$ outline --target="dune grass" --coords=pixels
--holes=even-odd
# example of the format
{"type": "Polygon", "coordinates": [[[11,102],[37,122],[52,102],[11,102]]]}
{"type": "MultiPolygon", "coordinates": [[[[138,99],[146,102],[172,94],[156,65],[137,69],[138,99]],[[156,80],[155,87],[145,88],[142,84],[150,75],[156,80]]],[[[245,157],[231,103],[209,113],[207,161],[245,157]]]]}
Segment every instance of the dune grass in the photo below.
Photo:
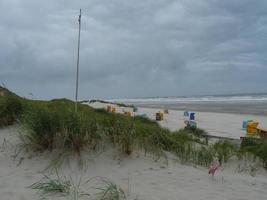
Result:
{"type": "Polygon", "coordinates": [[[222,163],[226,163],[231,157],[236,156],[237,156],[238,152],[238,148],[237,145],[235,145],[229,142],[230,141],[223,140],[219,140],[219,141],[214,144],[213,143],[212,149],[217,157],[220,165],[222,165],[222,163]]]}
{"type": "Polygon", "coordinates": [[[38,190],[41,194],[41,196],[45,196],[57,194],[64,196],[68,195],[70,192],[70,185],[71,187],[70,181],[58,179],[54,179],[47,176],[44,176],[41,180],[36,182],[29,186],[29,188],[36,190],[38,190]]]}
{"type": "Polygon", "coordinates": [[[248,139],[243,140],[241,144],[240,151],[241,152],[244,154],[248,152],[249,153],[250,153],[256,157],[260,158],[260,159],[262,162],[263,167],[267,169],[267,142],[266,140],[252,139],[246,138],[248,139]]]}
{"type": "Polygon", "coordinates": [[[124,191],[117,185],[108,179],[102,179],[102,183],[103,182],[101,187],[97,187],[96,189],[100,191],[95,195],[96,196],[95,200],[126,200],[126,196],[124,191]]]}
{"type": "Polygon", "coordinates": [[[118,185],[113,182],[109,179],[104,177],[93,177],[83,182],[82,179],[79,179],[78,183],[74,183],[72,177],[67,178],[65,177],[59,177],[58,173],[56,178],[52,178],[48,176],[44,175],[42,179],[36,182],[29,186],[30,189],[37,190],[43,200],[55,195],[65,198],[70,197],[75,200],[78,199],[105,200],[126,200],[126,195],[123,189],[118,185]]]}
{"type": "Polygon", "coordinates": [[[164,155],[166,151],[174,153],[184,162],[207,163],[213,158],[210,155],[205,157],[198,151],[202,151],[205,145],[201,138],[197,134],[192,133],[188,130],[183,130],[175,132],[170,132],[169,130],[162,128],[155,122],[145,118],[137,117],[128,118],[120,114],[109,113],[103,110],[96,110],[86,105],[78,105],[78,113],[73,112],[74,103],[68,100],[63,99],[46,102],[29,102],[24,104],[25,111],[20,121],[26,131],[22,136],[25,145],[35,150],[40,151],[57,149],[70,150],[79,153],[86,148],[95,150],[101,147],[106,143],[112,144],[116,148],[122,153],[129,155],[134,151],[143,150],[147,153],[153,154],[158,158],[164,155]],[[199,160],[204,158],[209,160],[201,162],[199,160]]]}
{"type": "Polygon", "coordinates": [[[21,99],[11,93],[9,93],[5,90],[0,88],[0,127],[11,125],[16,122],[16,120],[21,113],[22,115],[22,111],[23,111],[21,99]]]}
{"type": "Polygon", "coordinates": [[[142,150],[146,153],[152,154],[159,158],[169,152],[176,154],[180,161],[186,163],[192,163],[207,166],[217,157],[221,165],[226,162],[233,156],[241,157],[248,152],[260,158],[266,168],[267,162],[267,146],[266,142],[249,142],[242,144],[240,148],[228,141],[219,141],[214,144],[208,144],[205,131],[200,129],[190,130],[189,129],[172,132],[167,129],[161,127],[154,121],[140,117],[126,117],[120,114],[109,113],[102,109],[94,109],[86,105],[78,104],[78,113],[74,113],[74,102],[67,99],[56,99],[49,101],[30,100],[22,98],[4,88],[0,88],[0,126],[8,125],[18,121],[25,131],[21,135],[24,146],[35,151],[41,151],[59,149],[65,151],[71,151],[79,153],[85,149],[97,150],[108,145],[112,145],[122,153],[129,155],[136,151],[142,150]]]}

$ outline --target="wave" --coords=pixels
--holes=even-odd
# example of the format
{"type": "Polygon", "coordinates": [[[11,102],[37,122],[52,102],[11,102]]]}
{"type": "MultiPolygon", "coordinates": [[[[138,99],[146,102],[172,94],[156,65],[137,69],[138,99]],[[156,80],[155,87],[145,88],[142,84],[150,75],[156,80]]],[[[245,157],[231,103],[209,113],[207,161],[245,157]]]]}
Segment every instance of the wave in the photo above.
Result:
{"type": "Polygon", "coordinates": [[[133,98],[113,99],[109,99],[108,101],[114,102],[119,103],[117,102],[126,103],[141,103],[145,104],[150,103],[176,103],[197,102],[267,102],[267,94],[262,94],[264,95],[244,95],[236,96],[238,95],[229,96],[231,95],[223,96],[205,96],[185,97],[162,97],[142,98],[133,98]]]}

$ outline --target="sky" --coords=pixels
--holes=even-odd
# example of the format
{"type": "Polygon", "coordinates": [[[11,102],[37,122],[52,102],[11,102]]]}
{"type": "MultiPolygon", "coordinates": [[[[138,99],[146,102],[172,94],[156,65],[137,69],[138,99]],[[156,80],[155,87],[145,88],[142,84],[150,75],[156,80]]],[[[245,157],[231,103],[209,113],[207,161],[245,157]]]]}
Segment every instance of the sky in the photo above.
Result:
{"type": "Polygon", "coordinates": [[[4,85],[21,96],[39,99],[48,99],[64,97],[74,99],[75,95],[76,62],[77,56],[78,21],[80,7],[82,11],[79,86],[79,99],[106,98],[123,98],[163,96],[173,96],[236,93],[267,92],[267,0],[135,0],[0,0],[0,84],[4,85]]]}

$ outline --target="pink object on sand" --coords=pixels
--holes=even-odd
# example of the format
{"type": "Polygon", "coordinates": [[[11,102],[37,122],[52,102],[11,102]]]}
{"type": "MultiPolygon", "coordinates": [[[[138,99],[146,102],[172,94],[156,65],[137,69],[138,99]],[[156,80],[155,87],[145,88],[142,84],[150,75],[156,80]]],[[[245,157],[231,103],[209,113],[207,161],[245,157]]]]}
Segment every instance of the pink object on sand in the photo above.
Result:
{"type": "Polygon", "coordinates": [[[216,171],[219,167],[219,165],[217,164],[211,164],[208,169],[209,169],[209,172],[207,173],[212,174],[213,177],[216,171]]]}

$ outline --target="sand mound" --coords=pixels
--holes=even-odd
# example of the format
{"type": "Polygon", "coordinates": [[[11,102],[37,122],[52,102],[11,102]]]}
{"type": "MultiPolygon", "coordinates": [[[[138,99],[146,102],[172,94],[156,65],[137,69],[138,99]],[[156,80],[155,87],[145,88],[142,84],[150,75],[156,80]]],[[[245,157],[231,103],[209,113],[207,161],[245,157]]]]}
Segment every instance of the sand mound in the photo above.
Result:
{"type": "MultiPolygon", "coordinates": [[[[238,165],[235,163],[230,163],[220,168],[216,174],[214,181],[208,174],[206,168],[183,165],[179,164],[175,158],[170,155],[167,160],[163,159],[155,162],[152,156],[146,156],[141,152],[136,152],[129,157],[120,156],[115,149],[110,149],[105,151],[94,154],[85,153],[82,155],[83,161],[83,165],[78,165],[77,159],[71,157],[68,162],[62,164],[58,169],[59,175],[75,181],[80,180],[85,181],[95,176],[105,177],[121,186],[127,196],[127,199],[150,200],[155,200],[166,199],[170,200],[183,199],[214,199],[218,200],[233,199],[266,199],[267,193],[267,181],[266,172],[259,170],[252,177],[250,173],[237,173],[238,165]]],[[[53,156],[49,153],[37,154],[35,153],[15,152],[19,150],[18,145],[20,143],[18,137],[19,129],[16,125],[5,129],[0,129],[0,140],[1,144],[0,161],[0,195],[1,199],[18,199],[22,200],[31,199],[39,199],[39,194],[28,187],[33,183],[41,179],[44,175],[55,176],[55,170],[52,168],[45,170],[50,163],[53,156]]],[[[73,195],[64,198],[52,196],[47,199],[74,199],[73,195]]],[[[84,186],[83,191],[87,187],[84,186]]]]}

